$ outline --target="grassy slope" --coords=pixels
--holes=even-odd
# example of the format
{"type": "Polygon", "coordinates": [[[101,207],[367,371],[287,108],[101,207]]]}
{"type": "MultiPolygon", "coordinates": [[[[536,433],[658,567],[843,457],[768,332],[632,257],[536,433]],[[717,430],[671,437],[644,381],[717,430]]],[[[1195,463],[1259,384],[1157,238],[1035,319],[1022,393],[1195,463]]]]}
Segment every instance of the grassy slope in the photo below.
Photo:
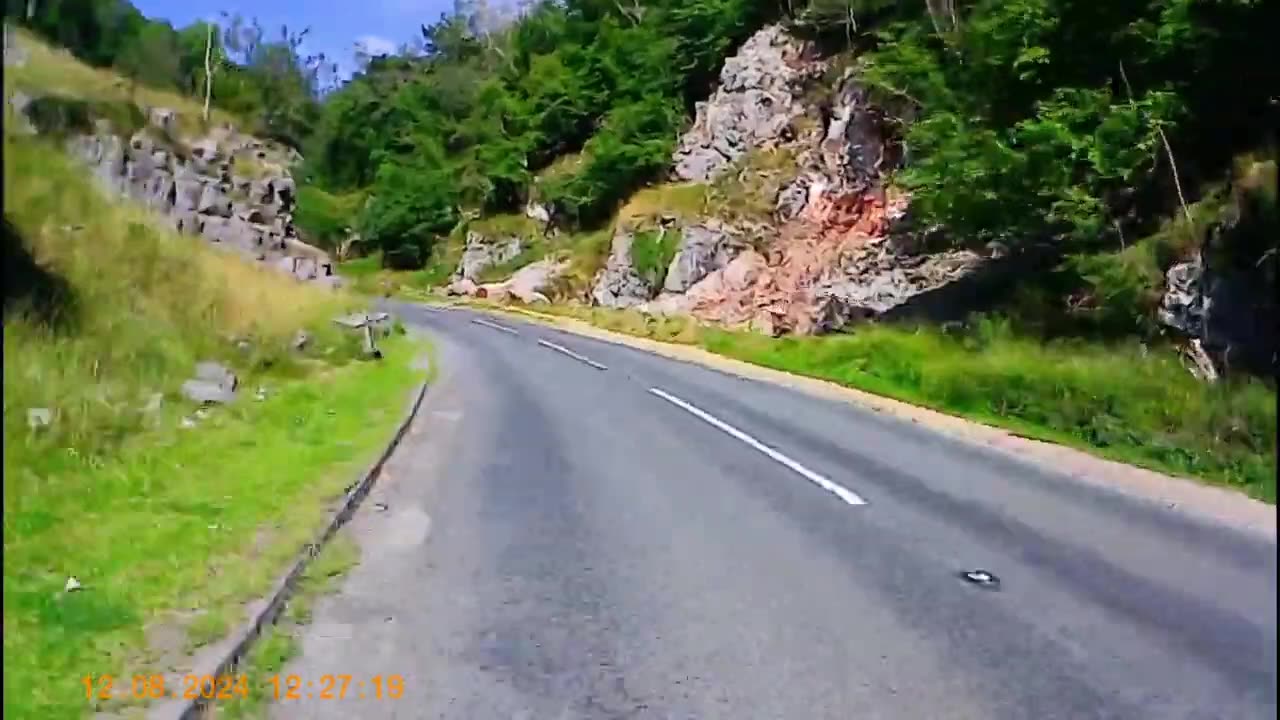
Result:
{"type": "MultiPolygon", "coordinates": [[[[6,716],[41,718],[80,717],[92,711],[79,680],[86,674],[123,676],[164,671],[193,647],[213,639],[242,617],[243,603],[261,594],[312,533],[359,466],[385,443],[421,373],[409,366],[415,349],[405,337],[387,343],[388,359],[379,365],[353,362],[359,343],[328,322],[354,299],[303,285],[154,226],[144,211],[107,201],[61,151],[40,141],[5,136],[6,263],[29,252],[40,272],[28,267],[24,279],[65,286],[54,317],[6,300],[4,331],[4,688],[6,716]],[[194,410],[176,391],[198,360],[217,359],[233,367],[242,377],[241,399],[183,430],[178,421],[194,410]],[[53,423],[35,431],[27,426],[27,408],[52,408],[53,423]],[[304,353],[292,351],[289,340],[304,327],[313,338],[304,353]],[[64,594],[67,576],[76,576],[85,589],[64,594]],[[158,411],[144,410],[155,392],[165,399],[158,411]],[[148,642],[159,628],[178,641],[148,642]],[[267,387],[267,400],[254,402],[254,388],[267,387]],[[248,339],[246,353],[232,339],[248,339]]],[[[34,53],[28,75],[39,78],[40,58],[34,53]]],[[[157,97],[159,104],[182,106],[181,98],[157,97]]]]}
{"type": "MultiPolygon", "coordinates": [[[[4,81],[6,96],[15,88],[33,95],[56,94],[84,100],[132,102],[142,107],[166,107],[177,111],[184,130],[196,131],[201,118],[202,102],[143,85],[135,85],[108,69],[93,68],[82,63],[64,49],[51,46],[24,29],[15,28],[15,33],[29,54],[27,63],[21,67],[5,66],[4,81]]],[[[212,109],[210,119],[213,124],[235,122],[235,118],[224,111],[212,109]]]]}

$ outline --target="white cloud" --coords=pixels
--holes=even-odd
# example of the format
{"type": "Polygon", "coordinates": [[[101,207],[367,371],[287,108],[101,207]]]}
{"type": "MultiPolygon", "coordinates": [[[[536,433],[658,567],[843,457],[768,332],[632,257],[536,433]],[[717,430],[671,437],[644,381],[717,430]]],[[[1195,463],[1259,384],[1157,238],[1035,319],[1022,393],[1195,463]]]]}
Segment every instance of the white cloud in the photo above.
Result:
{"type": "Polygon", "coordinates": [[[394,41],[378,35],[367,34],[356,37],[356,46],[358,50],[368,55],[373,56],[385,55],[394,53],[397,49],[397,45],[394,41]]]}

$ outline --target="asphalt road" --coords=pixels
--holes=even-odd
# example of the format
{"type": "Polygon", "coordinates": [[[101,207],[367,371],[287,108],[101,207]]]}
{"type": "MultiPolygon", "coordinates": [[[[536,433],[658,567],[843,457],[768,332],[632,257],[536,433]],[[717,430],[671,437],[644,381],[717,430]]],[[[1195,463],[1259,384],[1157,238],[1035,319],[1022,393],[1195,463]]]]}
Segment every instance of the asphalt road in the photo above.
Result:
{"type": "Polygon", "coordinates": [[[284,671],[302,679],[301,699],[276,702],[271,714],[284,718],[529,718],[849,718],[854,719],[1275,718],[1277,702],[1276,543],[1085,484],[867,410],[551,329],[462,311],[398,306],[403,319],[429,330],[439,350],[441,374],[406,442],[350,527],[364,554],[337,593],[318,603],[299,655],[284,671]],[[346,700],[308,698],[328,673],[353,677],[346,700]],[[401,676],[404,696],[376,698],[375,677],[401,676]],[[980,569],[996,574],[999,586],[970,582],[959,573],[980,569]]]}

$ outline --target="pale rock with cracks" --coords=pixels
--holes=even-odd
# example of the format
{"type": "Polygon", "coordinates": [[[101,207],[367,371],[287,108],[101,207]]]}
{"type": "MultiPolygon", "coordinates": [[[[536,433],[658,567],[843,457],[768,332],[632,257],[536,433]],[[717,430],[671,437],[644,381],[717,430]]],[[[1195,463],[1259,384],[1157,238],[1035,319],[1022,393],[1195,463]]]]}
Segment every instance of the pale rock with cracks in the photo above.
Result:
{"type": "Polygon", "coordinates": [[[299,240],[293,219],[296,203],[296,185],[287,168],[301,159],[296,151],[239,132],[231,126],[214,127],[201,137],[181,137],[180,116],[175,110],[162,107],[146,108],[147,127],[125,138],[104,118],[95,118],[93,133],[74,135],[65,140],[68,152],[87,167],[100,187],[112,194],[131,200],[155,212],[160,222],[181,233],[200,237],[215,245],[290,274],[299,281],[314,281],[334,287],[338,284],[329,254],[299,240]],[[252,165],[254,178],[240,172],[252,165]]]}
{"type": "Polygon", "coordinates": [[[610,251],[604,267],[598,272],[594,280],[591,294],[592,300],[596,305],[615,308],[628,308],[643,304],[652,298],[655,289],[634,268],[631,258],[631,248],[634,238],[632,231],[619,228],[612,238],[610,251]]]}
{"type": "Polygon", "coordinates": [[[674,156],[673,176],[679,180],[706,181],[717,176],[752,148],[778,138],[803,110],[798,100],[805,83],[824,70],[824,65],[812,60],[813,48],[789,35],[780,25],[765,27],[746,41],[735,55],[726,60],[719,76],[719,86],[709,100],[697,104],[694,126],[682,137],[674,156]]]}
{"type": "Polygon", "coordinates": [[[474,231],[468,231],[466,238],[466,242],[462,256],[453,274],[453,281],[468,280],[475,281],[486,269],[512,260],[523,251],[523,243],[519,237],[506,237],[493,239],[474,231]]]}
{"type": "Polygon", "coordinates": [[[988,259],[972,251],[923,252],[898,239],[910,199],[883,186],[884,173],[898,163],[896,148],[887,140],[885,113],[871,103],[854,70],[848,70],[828,94],[829,106],[821,109],[805,101],[814,82],[829,68],[810,45],[771,25],[750,38],[722,69],[719,86],[708,101],[697,106],[697,117],[672,157],[675,179],[707,182],[734,168],[753,149],[785,148],[795,161],[771,202],[775,217],[763,231],[711,218],[683,224],[681,245],[661,288],[649,287],[635,272],[628,255],[630,235],[619,234],[593,289],[593,300],[599,305],[634,308],[653,315],[686,314],[718,324],[749,327],[771,335],[830,332],[911,301],[914,297],[967,276],[988,259]],[[741,239],[749,235],[765,242],[759,253],[741,239]],[[823,118],[823,122],[796,123],[801,116],[823,118]]]}

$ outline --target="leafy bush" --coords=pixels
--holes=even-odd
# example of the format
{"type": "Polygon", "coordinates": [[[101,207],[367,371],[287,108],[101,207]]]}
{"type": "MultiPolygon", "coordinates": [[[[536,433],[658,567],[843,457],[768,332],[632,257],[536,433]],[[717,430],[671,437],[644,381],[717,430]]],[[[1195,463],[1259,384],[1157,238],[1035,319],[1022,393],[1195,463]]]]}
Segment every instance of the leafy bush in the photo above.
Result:
{"type": "Polygon", "coordinates": [[[304,185],[299,188],[294,221],[303,239],[312,244],[329,251],[333,250],[348,237],[348,231],[356,227],[366,198],[364,193],[333,194],[311,185],[304,185]]]}
{"type": "Polygon", "coordinates": [[[430,254],[437,238],[448,231],[456,222],[455,195],[446,169],[432,164],[425,157],[403,161],[383,163],[372,191],[372,199],[365,207],[360,220],[360,233],[369,245],[382,251],[385,265],[402,269],[419,268],[430,254]]]}

